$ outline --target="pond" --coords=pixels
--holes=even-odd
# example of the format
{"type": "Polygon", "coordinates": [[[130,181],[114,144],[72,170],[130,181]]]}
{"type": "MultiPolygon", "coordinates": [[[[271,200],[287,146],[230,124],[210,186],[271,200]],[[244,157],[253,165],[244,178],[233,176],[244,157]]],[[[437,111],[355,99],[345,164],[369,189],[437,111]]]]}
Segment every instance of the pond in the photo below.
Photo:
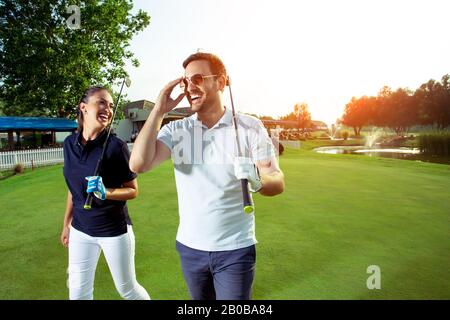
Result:
{"type": "Polygon", "coordinates": [[[419,149],[415,148],[369,148],[365,146],[328,146],[326,147],[322,147],[316,148],[313,150],[319,153],[334,154],[357,154],[361,155],[383,157],[410,160],[430,162],[439,163],[450,164],[450,157],[441,157],[426,155],[421,154],[419,149]]]}

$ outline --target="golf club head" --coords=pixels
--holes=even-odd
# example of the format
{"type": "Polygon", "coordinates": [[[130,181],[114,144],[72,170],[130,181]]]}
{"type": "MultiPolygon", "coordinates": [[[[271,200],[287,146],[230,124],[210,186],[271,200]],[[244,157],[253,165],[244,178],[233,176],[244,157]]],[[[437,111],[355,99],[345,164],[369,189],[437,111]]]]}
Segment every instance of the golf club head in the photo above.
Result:
{"type": "Polygon", "coordinates": [[[131,83],[131,79],[127,77],[125,79],[125,83],[127,87],[130,87],[131,83]]]}

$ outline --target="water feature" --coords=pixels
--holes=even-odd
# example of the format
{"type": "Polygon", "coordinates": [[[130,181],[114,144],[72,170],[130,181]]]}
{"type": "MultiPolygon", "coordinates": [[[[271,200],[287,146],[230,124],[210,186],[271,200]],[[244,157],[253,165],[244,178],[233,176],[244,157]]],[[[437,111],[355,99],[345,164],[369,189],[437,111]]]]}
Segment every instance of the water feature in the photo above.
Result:
{"type": "Polygon", "coordinates": [[[341,129],[340,125],[335,123],[330,123],[328,126],[329,133],[327,133],[328,137],[332,140],[343,140],[336,138],[336,136],[337,132],[341,129]]]}
{"type": "MultiPolygon", "coordinates": [[[[440,163],[450,164],[450,157],[440,156],[433,156],[421,154],[420,150],[418,148],[396,147],[391,146],[400,145],[391,138],[393,137],[386,137],[386,133],[383,129],[374,127],[364,138],[364,145],[350,146],[329,146],[316,148],[313,150],[319,153],[334,154],[351,154],[391,158],[411,160],[440,163]],[[384,139],[380,139],[384,136],[384,139]]],[[[329,127],[329,136],[331,140],[344,140],[342,139],[336,138],[336,133],[342,128],[337,124],[332,123],[328,125],[329,127]]]]}
{"type": "Polygon", "coordinates": [[[372,148],[374,147],[376,142],[378,139],[383,133],[382,129],[376,128],[372,128],[371,132],[367,135],[365,137],[365,146],[368,148],[372,148]]]}
{"type": "Polygon", "coordinates": [[[450,157],[444,157],[430,156],[421,154],[419,148],[406,148],[402,147],[398,148],[368,148],[365,146],[328,146],[326,147],[320,147],[313,150],[319,153],[332,154],[350,154],[370,156],[393,158],[399,159],[410,160],[439,163],[450,164],[450,157]]]}

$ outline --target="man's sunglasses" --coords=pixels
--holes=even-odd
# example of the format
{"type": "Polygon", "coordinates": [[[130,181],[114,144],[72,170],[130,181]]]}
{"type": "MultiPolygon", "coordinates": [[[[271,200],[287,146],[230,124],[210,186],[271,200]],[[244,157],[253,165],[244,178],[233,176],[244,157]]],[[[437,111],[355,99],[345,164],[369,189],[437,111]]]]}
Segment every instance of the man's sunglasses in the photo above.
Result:
{"type": "Polygon", "coordinates": [[[196,86],[200,86],[203,85],[204,81],[205,78],[216,77],[219,75],[209,75],[195,74],[190,77],[183,77],[180,83],[180,88],[184,90],[188,85],[188,81],[189,82],[196,86]]]}

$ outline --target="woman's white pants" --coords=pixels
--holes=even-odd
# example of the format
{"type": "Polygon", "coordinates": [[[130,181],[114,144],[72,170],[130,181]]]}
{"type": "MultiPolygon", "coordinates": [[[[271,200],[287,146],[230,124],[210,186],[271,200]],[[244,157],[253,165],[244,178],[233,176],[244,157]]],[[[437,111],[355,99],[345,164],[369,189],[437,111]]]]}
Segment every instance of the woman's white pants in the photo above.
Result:
{"type": "Polygon", "coordinates": [[[69,263],[68,272],[69,276],[68,280],[69,296],[71,300],[88,300],[93,299],[94,283],[95,272],[99,257],[102,249],[112,275],[115,286],[121,297],[128,300],[150,300],[150,296],[147,292],[136,280],[134,260],[135,250],[135,240],[132,226],[128,225],[128,232],[119,236],[111,237],[92,237],[71,227],[69,238],[69,263]]]}

